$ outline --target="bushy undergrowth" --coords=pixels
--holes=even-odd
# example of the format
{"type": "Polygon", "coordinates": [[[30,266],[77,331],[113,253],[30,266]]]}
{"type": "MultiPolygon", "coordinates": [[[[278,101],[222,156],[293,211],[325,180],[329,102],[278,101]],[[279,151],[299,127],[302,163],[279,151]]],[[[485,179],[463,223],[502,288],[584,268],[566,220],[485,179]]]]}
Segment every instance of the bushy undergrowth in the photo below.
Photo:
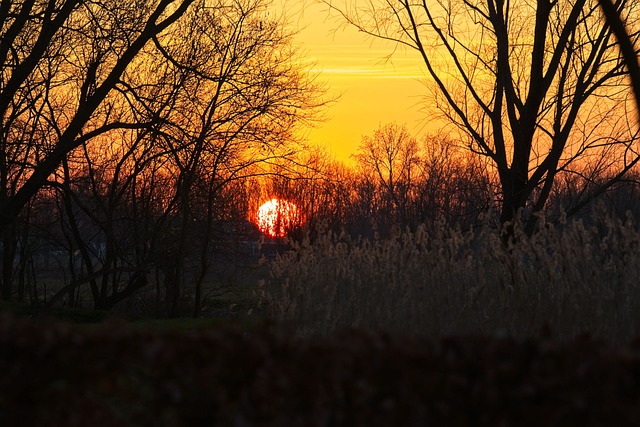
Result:
{"type": "Polygon", "coordinates": [[[615,341],[623,341],[637,336],[640,326],[640,235],[632,218],[623,221],[601,216],[585,225],[583,220],[554,225],[542,222],[539,231],[529,239],[516,228],[515,238],[505,247],[497,230],[486,228],[471,233],[444,227],[432,231],[420,226],[415,232],[402,232],[389,239],[368,241],[327,233],[294,245],[292,250],[273,262],[273,291],[266,293],[265,299],[274,317],[293,326],[300,334],[327,333],[346,327],[434,336],[457,334],[505,334],[517,336],[534,336],[547,327],[558,337],[568,338],[585,333],[615,341]]]}
{"type": "Polygon", "coordinates": [[[387,336],[355,331],[324,337],[295,337],[277,327],[259,327],[248,331],[231,325],[193,330],[144,328],[119,321],[90,326],[0,316],[0,426],[102,426],[106,427],[139,426],[254,426],[258,427],[451,426],[639,426],[640,380],[640,345],[609,346],[589,338],[562,343],[546,338],[520,341],[507,338],[476,337],[434,340],[387,336]]]}

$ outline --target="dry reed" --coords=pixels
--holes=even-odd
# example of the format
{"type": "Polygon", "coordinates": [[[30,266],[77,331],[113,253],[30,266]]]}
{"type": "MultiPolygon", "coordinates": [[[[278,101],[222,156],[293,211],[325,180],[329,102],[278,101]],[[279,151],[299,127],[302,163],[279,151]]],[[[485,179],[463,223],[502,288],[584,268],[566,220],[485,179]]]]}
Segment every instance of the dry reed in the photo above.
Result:
{"type": "Polygon", "coordinates": [[[497,231],[487,228],[470,233],[443,226],[433,231],[421,226],[414,232],[402,232],[389,239],[366,241],[326,232],[311,241],[308,237],[273,262],[271,290],[263,293],[272,317],[293,327],[302,335],[330,333],[340,329],[353,327],[377,331],[433,337],[466,334],[535,336],[543,330],[550,330],[557,338],[568,339],[584,333],[616,342],[628,340],[637,335],[640,327],[640,235],[632,218],[623,221],[601,215],[587,226],[582,220],[554,225],[542,222],[539,230],[531,239],[522,235],[517,227],[515,242],[504,246],[497,231]]]}

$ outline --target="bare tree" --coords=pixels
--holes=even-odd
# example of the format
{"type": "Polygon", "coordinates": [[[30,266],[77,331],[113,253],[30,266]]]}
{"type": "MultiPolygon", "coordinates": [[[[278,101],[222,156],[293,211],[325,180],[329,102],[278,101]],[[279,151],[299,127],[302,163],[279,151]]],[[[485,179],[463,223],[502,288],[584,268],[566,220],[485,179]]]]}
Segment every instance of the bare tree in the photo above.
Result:
{"type": "MultiPolygon", "coordinates": [[[[72,151],[87,141],[116,128],[140,127],[148,124],[125,122],[113,110],[111,101],[118,91],[126,93],[127,70],[154,36],[166,30],[184,14],[194,0],[127,1],[98,2],[79,0],[27,0],[20,2],[1,2],[0,7],[0,140],[0,234],[5,240],[3,257],[10,253],[11,242],[7,242],[10,230],[23,207],[33,198],[72,151]]],[[[11,282],[3,281],[2,286],[5,299],[11,295],[11,282]]],[[[9,259],[2,268],[10,268],[9,259]]]]}
{"type": "Polygon", "coordinates": [[[438,224],[446,223],[467,228],[477,224],[482,216],[484,220],[491,213],[493,200],[491,196],[494,184],[489,175],[484,159],[474,155],[451,140],[448,136],[441,134],[426,135],[421,142],[423,146],[419,166],[412,203],[412,211],[411,216],[415,224],[419,223],[438,224]]]}
{"type": "MultiPolygon", "coordinates": [[[[174,244],[179,255],[195,245],[199,250],[195,287],[195,315],[200,311],[202,287],[209,265],[212,232],[224,189],[229,183],[257,174],[268,173],[269,164],[292,157],[296,152],[296,131],[299,125],[313,119],[318,106],[322,105],[320,88],[295,61],[297,54],[291,42],[292,34],[286,28],[282,17],[269,16],[268,3],[263,0],[236,0],[232,2],[218,0],[197,2],[193,11],[174,30],[155,38],[155,45],[172,67],[179,83],[175,89],[175,101],[165,117],[158,133],[169,154],[168,159],[178,175],[172,201],[179,218],[180,237],[174,244]],[[198,231],[194,233],[191,227],[198,223],[198,231]],[[199,215],[200,221],[193,222],[199,215]]],[[[175,313],[184,260],[177,256],[171,270],[167,267],[167,289],[171,302],[169,312],[175,313]]]]}
{"type": "Polygon", "coordinates": [[[406,127],[395,124],[387,124],[374,131],[373,136],[364,136],[355,158],[358,162],[363,174],[372,175],[374,181],[382,188],[390,213],[396,216],[396,221],[401,224],[405,223],[407,210],[412,188],[415,184],[420,157],[419,146],[416,139],[411,135],[406,127]]]}
{"type": "MultiPolygon", "coordinates": [[[[500,184],[500,220],[504,224],[518,218],[525,220],[529,233],[534,231],[536,214],[544,208],[557,174],[576,169],[583,159],[597,159],[597,168],[615,168],[621,177],[640,160],[636,146],[638,128],[635,118],[629,121],[629,87],[625,65],[610,27],[602,18],[597,0],[577,0],[569,2],[542,0],[524,4],[500,0],[408,1],[374,0],[365,2],[347,1],[324,1],[331,9],[339,12],[346,22],[375,37],[391,41],[417,51],[433,84],[435,104],[442,114],[461,131],[473,152],[489,158],[495,167],[500,184]]],[[[632,41],[637,39],[638,6],[624,0],[616,0],[612,7],[627,25],[632,41]]],[[[601,183],[579,203],[592,199],[603,188],[601,183]]]]}
{"type": "Polygon", "coordinates": [[[16,254],[16,232],[11,230],[20,211],[45,185],[59,188],[69,237],[81,256],[81,271],[73,286],[89,284],[97,307],[108,308],[141,285],[152,263],[152,253],[159,254],[167,243],[175,256],[162,264],[171,290],[180,291],[182,254],[202,248],[197,284],[201,285],[206,271],[209,242],[217,208],[225,202],[219,196],[228,183],[261,171],[259,164],[292,155],[297,125],[311,118],[320,91],[299,66],[284,21],[269,15],[267,0],[149,0],[97,2],[79,0],[57,1],[34,0],[19,3],[7,2],[0,4],[1,29],[0,56],[3,66],[0,88],[0,234],[3,238],[3,296],[11,296],[11,272],[16,254]],[[133,242],[134,235],[122,235],[124,223],[140,229],[143,242],[133,242]],[[106,246],[100,258],[90,248],[96,238],[106,246]],[[158,181],[163,180],[162,203],[155,204],[158,181]],[[92,223],[92,234],[80,230],[85,222],[92,223]],[[175,239],[160,239],[161,233],[168,235],[175,228],[175,239]],[[141,226],[136,215],[146,216],[149,221],[141,226]],[[150,208],[161,210],[152,216],[150,208]],[[187,244],[192,237],[200,240],[187,244]]]}
{"type": "Polygon", "coordinates": [[[300,124],[312,119],[316,108],[321,105],[319,88],[296,62],[296,53],[283,22],[269,15],[267,2],[260,0],[240,0],[236,1],[196,0],[188,11],[170,28],[154,36],[131,64],[109,102],[110,110],[103,110],[95,116],[102,121],[110,114],[139,126],[110,130],[84,143],[74,153],[73,162],[66,163],[56,185],[62,190],[68,230],[80,255],[83,273],[60,296],[75,286],[88,284],[96,307],[108,309],[145,284],[147,275],[154,265],[163,282],[168,314],[175,315],[186,283],[192,284],[195,295],[194,315],[200,316],[204,282],[207,278],[220,225],[230,217],[229,190],[234,182],[267,172],[270,162],[284,162],[296,152],[296,129],[300,124]],[[92,223],[92,234],[79,231],[79,221],[92,223]],[[92,248],[96,240],[103,246],[99,257],[92,248]],[[155,204],[160,180],[163,201],[155,204]]]}
{"type": "Polygon", "coordinates": [[[93,121],[97,110],[110,108],[104,102],[123,82],[122,77],[137,55],[154,36],[164,31],[184,14],[193,0],[163,0],[157,3],[143,0],[139,1],[91,2],[79,0],[56,1],[31,0],[22,2],[4,2],[0,8],[3,26],[0,41],[0,62],[2,66],[2,85],[0,89],[1,144],[0,175],[0,232],[4,231],[14,220],[21,209],[47,181],[68,154],[84,142],[114,128],[141,125],[121,122],[107,115],[105,121],[93,121]]]}
{"type": "MultiPolygon", "coordinates": [[[[105,135],[101,139],[101,144],[84,144],[81,150],[74,151],[73,156],[63,160],[62,169],[55,186],[59,191],[61,231],[68,244],[68,267],[70,278],[67,285],[61,289],[48,301],[51,305],[69,294],[68,301],[84,285],[88,285],[95,309],[107,310],[128,297],[147,284],[152,262],[151,250],[155,247],[160,231],[159,226],[165,217],[162,211],[152,204],[152,199],[157,196],[157,191],[145,194],[141,187],[157,187],[159,153],[146,137],[147,131],[126,130],[105,135]]],[[[171,188],[165,185],[160,191],[165,192],[171,188]]]]}

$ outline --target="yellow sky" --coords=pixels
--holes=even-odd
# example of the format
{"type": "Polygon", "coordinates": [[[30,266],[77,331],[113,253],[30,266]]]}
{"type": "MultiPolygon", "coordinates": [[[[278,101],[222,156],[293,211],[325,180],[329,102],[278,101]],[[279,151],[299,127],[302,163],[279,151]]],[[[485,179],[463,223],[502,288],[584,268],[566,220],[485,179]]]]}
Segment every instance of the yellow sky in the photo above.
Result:
{"type": "Polygon", "coordinates": [[[300,3],[288,1],[289,22],[300,31],[296,38],[306,58],[314,64],[312,71],[319,74],[320,81],[326,83],[329,98],[338,97],[337,101],[330,106],[325,113],[327,120],[309,131],[308,138],[311,143],[327,146],[336,159],[349,162],[349,158],[357,149],[363,135],[369,135],[381,125],[391,122],[406,125],[415,136],[420,136],[428,125],[428,115],[423,109],[423,97],[427,93],[420,61],[415,52],[396,51],[389,61],[384,60],[393,50],[393,45],[380,41],[375,41],[351,28],[342,29],[335,15],[329,16],[326,7],[310,1],[300,3]]]}

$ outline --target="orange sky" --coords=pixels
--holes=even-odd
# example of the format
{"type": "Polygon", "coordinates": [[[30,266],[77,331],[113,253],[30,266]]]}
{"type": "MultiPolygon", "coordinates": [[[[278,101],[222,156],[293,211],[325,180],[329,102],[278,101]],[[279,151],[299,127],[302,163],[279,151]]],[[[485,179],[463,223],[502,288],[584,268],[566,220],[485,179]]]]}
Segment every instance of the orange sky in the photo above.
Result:
{"type": "Polygon", "coordinates": [[[327,120],[309,131],[308,138],[312,143],[329,147],[332,154],[339,160],[350,162],[349,156],[356,151],[363,135],[369,135],[381,125],[391,122],[406,125],[415,136],[420,136],[428,125],[428,114],[422,110],[424,96],[427,92],[420,61],[415,52],[398,51],[385,63],[385,59],[393,50],[393,44],[371,39],[351,28],[342,29],[335,15],[329,16],[325,6],[309,1],[299,3],[289,1],[287,11],[291,24],[300,30],[297,39],[306,58],[314,65],[311,71],[319,73],[320,82],[326,82],[329,98],[340,97],[326,111],[327,120]]]}

